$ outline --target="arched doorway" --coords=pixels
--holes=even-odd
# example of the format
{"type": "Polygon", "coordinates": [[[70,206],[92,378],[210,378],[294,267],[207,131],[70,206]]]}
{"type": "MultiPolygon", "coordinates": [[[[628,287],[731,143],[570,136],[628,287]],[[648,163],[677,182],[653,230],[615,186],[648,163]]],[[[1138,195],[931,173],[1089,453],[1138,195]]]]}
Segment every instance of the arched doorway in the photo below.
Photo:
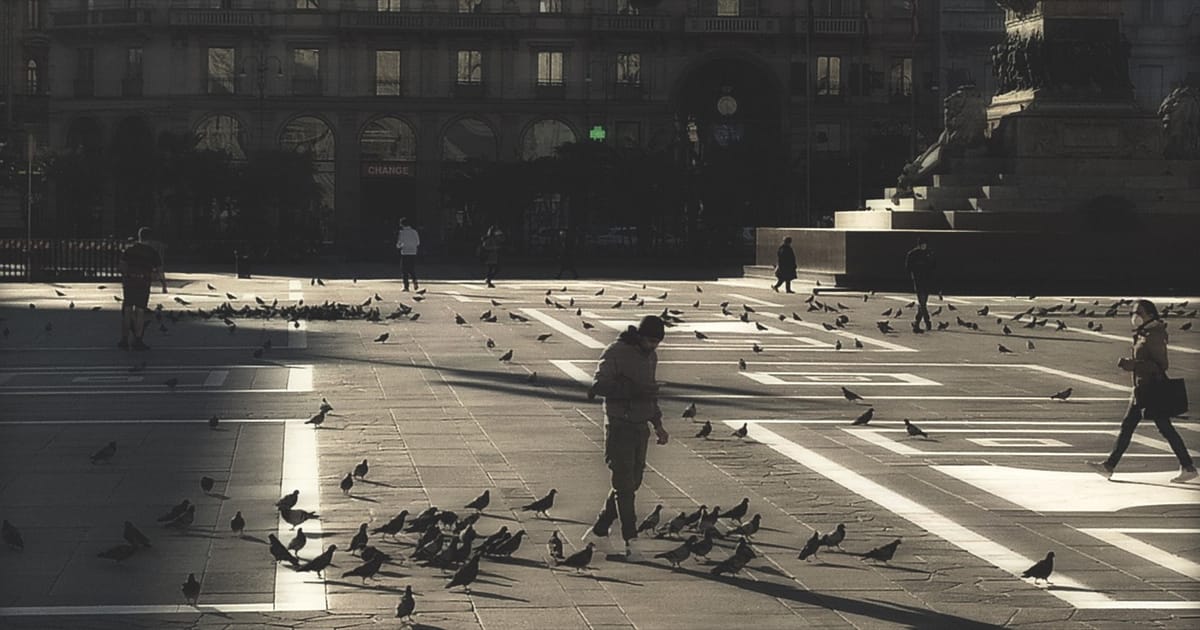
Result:
{"type": "Polygon", "coordinates": [[[64,151],[53,160],[49,167],[48,174],[56,190],[54,225],[50,226],[50,233],[73,237],[92,237],[101,236],[103,231],[103,196],[108,178],[104,153],[103,133],[97,120],[90,117],[80,117],[72,121],[68,127],[64,151]]]}
{"type": "Polygon", "coordinates": [[[576,135],[569,125],[557,119],[540,119],[528,126],[523,135],[521,142],[522,159],[526,161],[533,161],[540,158],[553,157],[558,147],[564,144],[577,141],[576,135]]]}
{"type": "Polygon", "coordinates": [[[440,192],[447,248],[451,253],[465,254],[472,250],[484,226],[476,224],[483,219],[477,216],[481,205],[485,205],[492,196],[492,184],[497,178],[499,146],[495,131],[487,122],[478,118],[465,117],[456,119],[447,125],[442,135],[441,157],[442,161],[440,192]]]}
{"type": "Polygon", "coordinates": [[[245,145],[245,139],[240,122],[237,118],[226,114],[214,114],[206,117],[197,124],[194,132],[197,138],[196,148],[200,150],[208,150],[224,152],[233,160],[237,161],[246,160],[245,145]]]}
{"type": "Polygon", "coordinates": [[[332,241],[335,209],[335,138],[333,130],[323,119],[309,115],[302,115],[289,120],[280,135],[280,147],[285,150],[295,151],[310,156],[313,162],[314,172],[314,181],[320,189],[320,202],[314,216],[295,218],[302,223],[291,230],[328,242],[332,241]]]}
{"type": "Polygon", "coordinates": [[[399,117],[388,115],[373,119],[364,127],[360,135],[361,221],[361,242],[369,248],[368,253],[376,256],[387,255],[394,247],[399,218],[404,217],[421,232],[426,227],[427,217],[421,216],[415,204],[415,173],[417,154],[417,136],[412,126],[399,117]]]}
{"type": "Polygon", "coordinates": [[[782,132],[782,92],[778,80],[760,60],[740,57],[715,57],[695,64],[681,78],[674,93],[678,140],[681,150],[676,158],[686,173],[684,224],[691,229],[702,227],[732,232],[739,227],[776,224],[783,218],[781,192],[787,159],[786,141],[782,132]]]}

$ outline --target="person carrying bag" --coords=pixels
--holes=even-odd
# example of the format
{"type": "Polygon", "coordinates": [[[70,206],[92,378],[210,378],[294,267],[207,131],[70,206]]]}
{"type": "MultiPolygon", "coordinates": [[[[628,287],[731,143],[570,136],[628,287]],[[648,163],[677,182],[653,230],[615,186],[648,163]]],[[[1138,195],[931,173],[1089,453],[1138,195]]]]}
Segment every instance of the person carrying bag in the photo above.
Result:
{"type": "Polygon", "coordinates": [[[1134,327],[1132,357],[1122,357],[1118,362],[1118,368],[1131,372],[1134,390],[1117,438],[1109,457],[1104,461],[1086,463],[1104,477],[1110,478],[1131,440],[1133,433],[1143,417],[1152,419],[1178,459],[1182,471],[1170,482],[1183,483],[1196,478],[1197,474],[1191,455],[1171,421],[1171,417],[1187,411],[1186,391],[1182,379],[1171,379],[1167,377],[1168,362],[1166,325],[1152,301],[1142,299],[1135,301],[1131,322],[1134,327]]]}

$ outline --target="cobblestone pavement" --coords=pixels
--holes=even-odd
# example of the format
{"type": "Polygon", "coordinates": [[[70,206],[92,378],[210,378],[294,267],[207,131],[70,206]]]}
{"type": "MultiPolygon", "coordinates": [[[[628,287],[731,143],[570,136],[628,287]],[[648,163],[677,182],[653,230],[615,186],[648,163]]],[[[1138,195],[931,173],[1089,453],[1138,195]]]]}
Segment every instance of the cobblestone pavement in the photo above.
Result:
{"type": "MultiPolygon", "coordinates": [[[[1113,296],[936,297],[931,304],[945,330],[913,335],[911,296],[838,292],[802,285],[794,295],[772,293],[764,281],[510,280],[491,290],[471,281],[425,283],[426,294],[404,293],[398,281],[264,277],[240,280],[193,272],[172,277],[170,294],[153,294],[146,353],[117,349],[120,287],[91,284],[4,285],[1,290],[0,516],[21,529],[25,548],[0,550],[0,628],[371,628],[410,625],[394,616],[406,585],[416,593],[416,628],[1023,628],[1196,627],[1200,613],[1200,484],[1170,484],[1176,461],[1151,422],[1141,428],[1112,482],[1093,475],[1082,463],[1108,451],[1131,388],[1115,360],[1128,351],[1128,307],[1113,296]],[[714,563],[731,555],[735,539],[718,540],[708,560],[626,562],[621,555],[598,554],[587,573],[549,565],[545,542],[557,530],[572,553],[603,500],[608,483],[600,406],[583,395],[600,351],[625,325],[665,309],[677,318],[658,353],[670,444],[650,447],[649,468],[637,501],[641,515],[662,503],[664,520],[702,505],[729,509],[745,497],[763,525],[751,540],[757,556],[736,576],[713,576],[714,563]],[[479,533],[525,530],[527,539],[511,559],[484,559],[471,590],[444,588],[451,573],[410,561],[414,539],[371,536],[371,543],[393,557],[371,581],[342,575],[362,562],[346,550],[361,522],[375,529],[403,509],[414,515],[432,505],[457,511],[486,488],[492,501],[474,526],[479,533]],[[272,503],[299,488],[299,507],[321,515],[305,524],[304,561],[336,543],[333,565],[321,577],[272,564],[266,537],[290,541],[295,534],[272,503]],[[119,563],[95,555],[120,544],[125,520],[135,523],[153,542],[119,563]],[[814,530],[827,534],[841,522],[848,532],[842,545],[802,561],[796,556],[814,530]],[[1019,574],[1048,551],[1057,553],[1053,585],[1035,584],[1019,574]],[[185,498],[195,505],[194,522],[169,529],[154,520],[185,498]],[[379,321],[336,317],[328,301],[380,309],[379,321]],[[519,509],[553,488],[559,492],[547,519],[519,509]],[[888,564],[865,561],[860,554],[898,538],[902,543],[888,564]],[[202,582],[197,606],[186,605],[179,588],[190,572],[202,582]],[[371,470],[345,494],[338,484],[365,457],[371,470]],[[111,460],[92,463],[88,457],[114,439],[119,448],[111,460]],[[307,424],[324,398],[334,407],[319,428],[307,424]],[[292,321],[279,310],[302,301],[313,310],[292,321]],[[910,438],[900,420],[908,418],[930,435],[910,438]],[[228,526],[239,511],[248,525],[240,538],[228,526]],[[714,427],[709,440],[692,437],[706,420],[714,427]],[[849,425],[869,408],[875,410],[868,426],[849,425]],[[225,304],[238,311],[202,318],[225,304]],[[849,403],[842,386],[866,399],[849,403]],[[1066,402],[1049,398],[1069,386],[1066,402]]],[[[1194,384],[1200,376],[1194,298],[1170,295],[1171,374],[1194,384]]],[[[674,548],[678,539],[646,539],[648,556],[674,548]]],[[[1196,446],[1198,425],[1189,418],[1176,421],[1185,440],[1196,446]]]]}

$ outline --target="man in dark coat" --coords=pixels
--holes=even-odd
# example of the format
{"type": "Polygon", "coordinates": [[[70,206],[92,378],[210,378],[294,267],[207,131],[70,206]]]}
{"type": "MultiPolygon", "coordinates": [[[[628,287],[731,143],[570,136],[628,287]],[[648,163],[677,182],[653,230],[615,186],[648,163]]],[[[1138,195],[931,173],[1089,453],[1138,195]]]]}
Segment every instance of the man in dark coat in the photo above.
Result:
{"type": "Polygon", "coordinates": [[[934,257],[924,237],[919,237],[916,246],[907,253],[905,261],[905,268],[911,277],[916,295],[918,306],[915,318],[912,327],[914,333],[921,333],[921,322],[924,322],[927,330],[932,330],[931,320],[927,307],[928,297],[932,287],[933,279],[933,274],[936,264],[934,257]]]}
{"type": "MultiPolygon", "coordinates": [[[[132,348],[136,350],[149,350],[142,337],[144,331],[143,320],[148,304],[151,282],[157,274],[161,278],[162,261],[157,251],[146,243],[152,237],[150,227],[141,227],[138,232],[138,241],[128,246],[121,255],[120,267],[122,274],[123,297],[122,302],[122,322],[121,335],[118,347],[122,349],[130,348],[129,336],[132,331],[134,337],[132,348]]],[[[165,293],[165,279],[161,279],[165,293]]]]}
{"type": "Polygon", "coordinates": [[[797,265],[794,252],[791,247],[792,237],[785,237],[783,243],[777,251],[777,262],[775,270],[775,274],[777,281],[772,287],[774,291],[778,292],[780,285],[785,285],[786,293],[794,293],[791,288],[791,281],[797,278],[796,269],[797,265]]]}

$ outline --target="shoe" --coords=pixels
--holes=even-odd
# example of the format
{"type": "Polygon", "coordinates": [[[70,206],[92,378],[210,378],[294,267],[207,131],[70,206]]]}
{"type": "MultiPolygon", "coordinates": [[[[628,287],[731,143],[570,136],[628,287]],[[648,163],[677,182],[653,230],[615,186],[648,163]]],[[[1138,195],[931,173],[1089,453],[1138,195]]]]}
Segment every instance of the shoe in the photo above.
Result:
{"type": "Polygon", "coordinates": [[[779,292],[779,290],[778,286],[772,286],[772,290],[777,293],[779,292]]]}
{"type": "Polygon", "coordinates": [[[123,339],[118,342],[117,347],[123,350],[129,350],[129,343],[127,339],[123,339]]]}
{"type": "Polygon", "coordinates": [[[640,541],[636,538],[625,541],[625,560],[628,562],[644,562],[646,559],[642,551],[640,541]]]}
{"type": "Polygon", "coordinates": [[[791,294],[795,294],[796,292],[792,290],[787,290],[786,293],[791,294]]]}
{"type": "Polygon", "coordinates": [[[921,334],[924,332],[919,325],[913,324],[912,329],[913,333],[917,334],[921,334]]]}
{"type": "Polygon", "coordinates": [[[404,286],[402,290],[403,292],[407,292],[409,291],[409,287],[408,286],[404,286]]]}
{"type": "Polygon", "coordinates": [[[143,339],[135,339],[132,344],[132,349],[136,351],[143,351],[150,350],[150,347],[144,343],[143,339]]]}
{"type": "MultiPolygon", "coordinates": [[[[1113,467],[1109,466],[1106,462],[1090,461],[1085,463],[1103,477],[1107,479],[1111,478],[1114,471],[1113,467]]],[[[1196,476],[1194,472],[1192,476],[1196,476]]]]}
{"type": "Polygon", "coordinates": [[[1191,480],[1196,479],[1198,475],[1197,471],[1194,469],[1185,469],[1181,470],[1180,474],[1170,480],[1173,483],[1185,483],[1191,480]]]}
{"type": "Polygon", "coordinates": [[[487,288],[495,288],[495,286],[493,283],[489,282],[486,284],[487,288]]]}

